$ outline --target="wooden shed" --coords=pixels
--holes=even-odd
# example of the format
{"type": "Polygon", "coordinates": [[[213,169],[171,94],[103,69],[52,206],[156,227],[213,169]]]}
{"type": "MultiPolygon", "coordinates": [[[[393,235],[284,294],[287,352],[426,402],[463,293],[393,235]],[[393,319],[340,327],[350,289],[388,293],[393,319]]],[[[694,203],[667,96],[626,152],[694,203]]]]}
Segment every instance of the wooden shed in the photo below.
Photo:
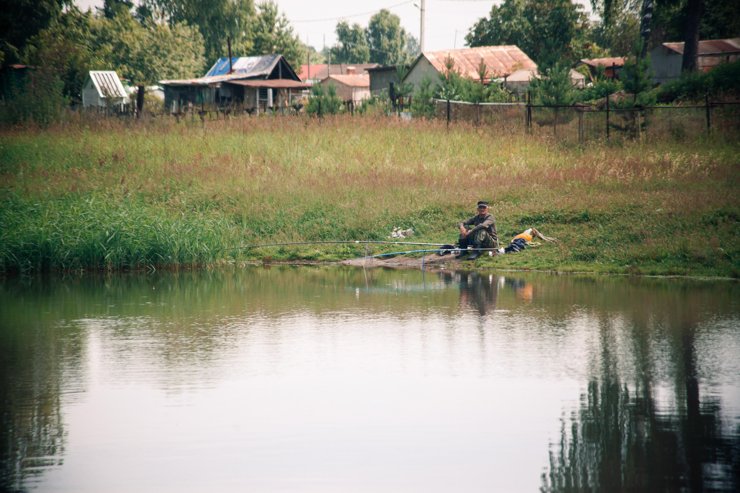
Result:
{"type": "Polygon", "coordinates": [[[351,102],[356,105],[371,96],[370,89],[370,76],[366,73],[362,74],[331,75],[322,81],[321,85],[325,87],[334,86],[339,97],[343,102],[347,103],[351,102]]]}
{"type": "Polygon", "coordinates": [[[82,92],[82,104],[84,108],[101,108],[114,109],[122,111],[129,102],[129,97],[120,79],[115,71],[90,71],[83,85],[82,92]]]}

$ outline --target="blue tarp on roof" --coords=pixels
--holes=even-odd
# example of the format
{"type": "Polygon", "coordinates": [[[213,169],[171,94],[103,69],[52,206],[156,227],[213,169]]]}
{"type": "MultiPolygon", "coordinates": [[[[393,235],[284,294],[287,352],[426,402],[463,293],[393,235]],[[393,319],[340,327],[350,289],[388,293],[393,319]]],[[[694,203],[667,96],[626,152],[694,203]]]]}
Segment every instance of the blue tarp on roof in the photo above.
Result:
{"type": "MultiPolygon", "coordinates": [[[[264,55],[266,56],[242,57],[232,57],[232,63],[233,73],[242,74],[249,77],[264,76],[268,76],[281,55],[264,55]]],[[[206,74],[205,77],[224,75],[229,73],[229,57],[220,57],[206,74]]]]}

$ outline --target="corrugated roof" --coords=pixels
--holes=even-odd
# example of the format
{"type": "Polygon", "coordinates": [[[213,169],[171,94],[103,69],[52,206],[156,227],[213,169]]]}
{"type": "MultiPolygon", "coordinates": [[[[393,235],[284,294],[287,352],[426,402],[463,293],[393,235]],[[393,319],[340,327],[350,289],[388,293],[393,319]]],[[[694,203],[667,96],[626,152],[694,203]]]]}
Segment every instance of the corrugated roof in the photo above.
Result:
{"type": "MultiPolygon", "coordinates": [[[[270,74],[272,70],[281,57],[281,55],[272,54],[268,55],[247,57],[232,57],[232,66],[233,70],[232,74],[236,73],[243,76],[252,77],[265,76],[270,74]]],[[[220,57],[204,76],[207,77],[229,75],[229,57],[220,57]]]]}
{"type": "Polygon", "coordinates": [[[350,87],[370,88],[370,81],[369,74],[365,73],[365,74],[336,75],[331,75],[322,81],[322,83],[328,80],[335,80],[340,83],[350,87]]]}
{"type": "Polygon", "coordinates": [[[626,61],[626,57],[603,57],[605,58],[583,59],[579,61],[586,65],[594,67],[610,67],[614,66],[619,67],[623,67],[626,61]]]}
{"type": "Polygon", "coordinates": [[[540,78],[536,71],[529,70],[525,69],[521,69],[514,72],[507,76],[506,79],[507,82],[527,82],[533,79],[540,78]]]}
{"type": "Polygon", "coordinates": [[[507,76],[515,71],[524,69],[537,71],[537,64],[515,45],[503,45],[501,46],[490,46],[431,52],[425,52],[419,56],[412,66],[410,72],[421,58],[426,58],[438,72],[442,73],[446,72],[446,60],[451,57],[454,62],[454,70],[464,77],[479,80],[479,67],[482,59],[486,66],[488,75],[487,80],[507,76]]]}
{"type": "Polygon", "coordinates": [[[284,79],[298,80],[298,76],[282,55],[266,55],[251,57],[232,57],[232,65],[233,71],[229,74],[229,57],[221,57],[211,68],[204,77],[185,79],[163,80],[158,83],[169,86],[208,86],[239,79],[264,79],[270,76],[277,68],[280,76],[284,79]]]}
{"type": "MultiPolygon", "coordinates": [[[[723,54],[740,53],[740,38],[728,38],[730,39],[706,40],[700,40],[698,46],[698,55],[702,56],[723,54]]],[[[665,47],[670,50],[682,55],[684,51],[684,42],[668,42],[661,44],[665,47]]]]}
{"type": "Polygon", "coordinates": [[[247,87],[262,88],[289,89],[307,89],[312,86],[309,84],[287,79],[260,79],[256,80],[234,80],[228,81],[225,83],[247,87]]]}
{"type": "Polygon", "coordinates": [[[89,75],[100,97],[105,98],[109,97],[114,98],[126,98],[128,96],[116,72],[114,71],[90,71],[89,75]]]}

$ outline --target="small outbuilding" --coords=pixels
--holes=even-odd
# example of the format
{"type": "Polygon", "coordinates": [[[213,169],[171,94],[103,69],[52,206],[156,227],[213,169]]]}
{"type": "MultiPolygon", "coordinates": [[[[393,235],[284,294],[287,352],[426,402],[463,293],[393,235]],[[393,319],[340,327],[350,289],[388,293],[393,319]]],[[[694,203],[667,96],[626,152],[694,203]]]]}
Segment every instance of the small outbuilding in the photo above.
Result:
{"type": "Polygon", "coordinates": [[[370,69],[380,66],[376,63],[360,63],[358,64],[307,64],[301,65],[299,75],[301,80],[312,85],[320,82],[332,75],[346,75],[367,73],[370,69]]]}
{"type": "Polygon", "coordinates": [[[325,87],[334,86],[338,97],[344,102],[356,105],[371,97],[370,88],[370,77],[367,73],[359,74],[350,73],[345,75],[331,75],[322,81],[321,85],[325,87]]]}
{"type": "Polygon", "coordinates": [[[399,78],[398,69],[396,66],[378,66],[373,68],[367,69],[370,79],[370,91],[372,95],[378,95],[384,92],[390,95],[391,91],[391,85],[397,86],[400,80],[399,78]]]}
{"type": "Polygon", "coordinates": [[[524,94],[528,90],[533,79],[538,79],[539,76],[536,70],[534,71],[530,69],[522,69],[516,71],[501,80],[504,88],[516,94],[524,94]]]}
{"type": "Polygon", "coordinates": [[[626,61],[626,57],[602,57],[604,58],[581,59],[575,67],[583,66],[587,67],[590,75],[591,81],[594,81],[601,72],[605,78],[612,79],[618,79],[626,61]]]}
{"type": "Polygon", "coordinates": [[[83,85],[82,92],[82,104],[84,108],[116,109],[121,112],[129,102],[129,97],[120,79],[115,71],[90,71],[83,85]]]}
{"type": "MultiPolygon", "coordinates": [[[[684,42],[665,42],[650,51],[650,61],[655,83],[665,83],[680,77],[684,48],[684,42]]],[[[740,59],[740,38],[730,38],[732,39],[700,40],[698,46],[697,67],[699,71],[707,72],[722,63],[732,62],[740,59]]]]}

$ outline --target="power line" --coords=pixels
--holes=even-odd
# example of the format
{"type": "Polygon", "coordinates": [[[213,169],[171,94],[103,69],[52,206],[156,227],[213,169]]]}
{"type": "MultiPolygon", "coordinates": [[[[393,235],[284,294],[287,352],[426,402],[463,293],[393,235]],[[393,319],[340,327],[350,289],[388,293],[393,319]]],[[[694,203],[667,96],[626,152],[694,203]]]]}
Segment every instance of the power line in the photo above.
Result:
{"type": "Polygon", "coordinates": [[[404,5],[411,4],[414,0],[408,0],[403,2],[402,2],[378,9],[370,11],[327,18],[315,19],[292,20],[291,23],[311,23],[333,21],[340,20],[348,18],[360,17],[376,13],[380,10],[386,9],[387,10],[396,8],[404,5]]]}

